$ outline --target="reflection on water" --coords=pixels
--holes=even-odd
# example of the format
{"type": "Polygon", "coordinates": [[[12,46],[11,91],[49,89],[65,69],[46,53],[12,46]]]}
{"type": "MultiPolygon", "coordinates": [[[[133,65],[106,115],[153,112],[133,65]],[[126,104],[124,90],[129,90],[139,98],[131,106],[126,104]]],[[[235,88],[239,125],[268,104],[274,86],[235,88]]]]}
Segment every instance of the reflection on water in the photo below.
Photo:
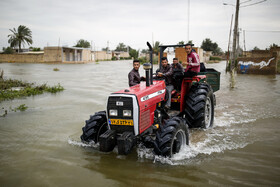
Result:
{"type": "MultiPolygon", "coordinates": [[[[116,154],[116,150],[110,153],[100,153],[96,144],[87,145],[80,142],[81,129],[84,125],[84,121],[95,112],[105,109],[107,96],[112,93],[128,86],[127,75],[132,67],[132,61],[119,61],[84,64],[10,64],[4,63],[0,64],[0,68],[4,69],[6,77],[19,79],[30,82],[45,83],[53,85],[60,83],[66,90],[56,94],[47,94],[0,103],[2,108],[16,107],[25,103],[29,108],[23,112],[11,112],[4,118],[0,118],[0,182],[5,186],[27,185],[32,186],[82,186],[152,186],[219,185],[247,185],[251,186],[260,185],[280,185],[279,135],[280,103],[280,76],[236,75],[236,88],[230,90],[229,83],[229,75],[224,73],[225,63],[207,65],[221,71],[221,90],[216,93],[217,105],[215,109],[215,117],[214,128],[208,130],[192,129],[190,133],[190,145],[171,159],[154,156],[151,150],[138,146],[129,156],[120,156],[116,154]],[[52,71],[56,66],[60,71],[52,71]]],[[[145,75],[142,67],[139,74],[145,75]]]]}

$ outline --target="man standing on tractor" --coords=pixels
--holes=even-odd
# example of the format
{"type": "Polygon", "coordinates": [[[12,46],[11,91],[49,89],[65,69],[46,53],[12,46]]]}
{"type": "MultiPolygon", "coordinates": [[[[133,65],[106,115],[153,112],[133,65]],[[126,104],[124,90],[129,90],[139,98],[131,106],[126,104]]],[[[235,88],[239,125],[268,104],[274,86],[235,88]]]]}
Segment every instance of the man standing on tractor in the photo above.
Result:
{"type": "Polygon", "coordinates": [[[138,71],[140,67],[140,63],[139,60],[135,59],[133,62],[133,69],[129,72],[128,77],[129,81],[129,85],[130,87],[136,85],[140,83],[140,81],[144,81],[145,79],[145,77],[140,77],[139,71],[138,71]]]}
{"type": "Polygon", "coordinates": [[[174,86],[172,84],[172,80],[173,72],[172,67],[169,63],[168,65],[168,61],[166,57],[162,57],[161,60],[161,64],[162,64],[161,68],[157,70],[157,77],[163,77],[165,80],[166,88],[168,93],[168,98],[167,102],[165,106],[166,109],[170,109],[171,105],[171,93],[174,88],[174,86]]]}
{"type": "Polygon", "coordinates": [[[187,66],[185,70],[185,76],[190,77],[197,75],[198,72],[200,72],[200,62],[198,54],[192,49],[192,44],[186,44],[185,49],[187,53],[187,62],[182,62],[184,63],[182,64],[187,66]]]}

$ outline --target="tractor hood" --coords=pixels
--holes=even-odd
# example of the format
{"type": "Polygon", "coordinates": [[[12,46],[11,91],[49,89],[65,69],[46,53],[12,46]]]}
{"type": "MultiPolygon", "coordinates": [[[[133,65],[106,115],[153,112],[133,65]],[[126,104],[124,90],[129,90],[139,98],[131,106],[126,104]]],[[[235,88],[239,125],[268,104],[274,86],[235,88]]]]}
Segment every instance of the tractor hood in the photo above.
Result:
{"type": "Polygon", "coordinates": [[[109,114],[109,110],[113,109],[118,111],[116,116],[112,116],[108,115],[108,123],[112,129],[117,131],[117,133],[121,133],[124,131],[134,131],[134,135],[140,134],[150,127],[154,122],[154,113],[158,104],[165,100],[166,90],[165,88],[166,86],[164,81],[153,81],[153,84],[147,87],[144,81],[139,84],[134,86],[111,94],[108,99],[107,110],[109,114]],[[124,117],[124,111],[128,111],[127,110],[131,111],[131,117],[124,117]],[[118,120],[118,123],[115,125],[114,119],[118,120]],[[129,120],[133,120],[133,122],[129,120]]]}
{"type": "Polygon", "coordinates": [[[165,98],[165,92],[166,92],[165,88],[166,86],[164,81],[153,81],[153,84],[149,86],[146,86],[145,82],[141,82],[140,84],[133,86],[127,89],[122,90],[114,93],[114,94],[118,94],[135,95],[137,98],[139,105],[141,109],[148,108],[157,103],[164,100],[165,98]]]}

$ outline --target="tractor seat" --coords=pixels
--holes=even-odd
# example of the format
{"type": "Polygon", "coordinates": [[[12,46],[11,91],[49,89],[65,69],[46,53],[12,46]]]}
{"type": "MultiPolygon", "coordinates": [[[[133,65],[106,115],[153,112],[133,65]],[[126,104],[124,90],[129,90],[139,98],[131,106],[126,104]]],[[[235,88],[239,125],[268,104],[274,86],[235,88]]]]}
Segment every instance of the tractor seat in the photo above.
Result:
{"type": "Polygon", "coordinates": [[[201,62],[200,65],[200,72],[206,72],[207,71],[205,66],[203,62],[201,62]]]}

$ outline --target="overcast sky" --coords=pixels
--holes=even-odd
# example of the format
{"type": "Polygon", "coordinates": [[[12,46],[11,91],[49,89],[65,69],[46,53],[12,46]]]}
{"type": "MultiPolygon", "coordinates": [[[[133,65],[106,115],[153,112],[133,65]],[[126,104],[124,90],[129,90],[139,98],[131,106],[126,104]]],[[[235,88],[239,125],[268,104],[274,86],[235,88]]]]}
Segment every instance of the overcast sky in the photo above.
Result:
{"type": "MultiPolygon", "coordinates": [[[[146,41],[159,41],[163,44],[176,44],[181,40],[187,41],[188,37],[188,0],[91,0],[4,0],[0,0],[0,48],[9,46],[8,39],[9,29],[16,28],[20,25],[25,25],[31,29],[33,38],[33,47],[38,47],[63,45],[72,46],[80,39],[92,41],[97,50],[106,47],[109,40],[109,45],[110,49],[114,49],[121,42],[134,48],[139,49],[147,48],[146,41]]],[[[220,46],[223,50],[227,50],[229,32],[231,16],[235,11],[235,7],[229,5],[225,6],[223,3],[235,4],[236,0],[190,0],[190,17],[189,38],[196,46],[200,46],[202,42],[205,38],[209,38],[220,46]]],[[[246,49],[249,50],[256,46],[263,49],[274,43],[280,45],[280,32],[250,32],[253,31],[280,31],[280,0],[267,0],[267,1],[253,6],[245,7],[240,9],[240,28],[245,30],[246,49]]],[[[243,31],[239,42],[243,46],[243,31]]],[[[254,3],[261,0],[251,0],[248,4],[254,3]]]]}

